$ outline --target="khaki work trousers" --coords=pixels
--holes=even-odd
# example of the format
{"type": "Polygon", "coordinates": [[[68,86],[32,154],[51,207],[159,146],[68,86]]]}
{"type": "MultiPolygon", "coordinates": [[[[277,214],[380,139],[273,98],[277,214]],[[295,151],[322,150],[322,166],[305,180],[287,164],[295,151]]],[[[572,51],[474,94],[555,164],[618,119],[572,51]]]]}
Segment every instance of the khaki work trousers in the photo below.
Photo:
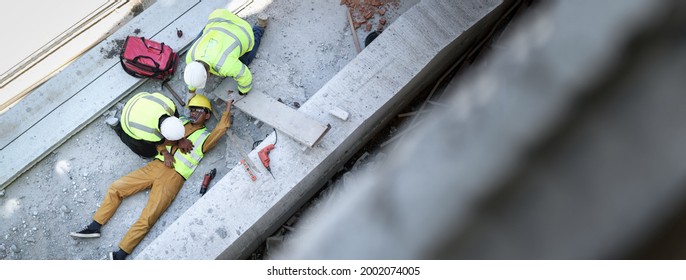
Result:
{"type": "Polygon", "coordinates": [[[150,189],[149,197],[146,205],[137,221],[133,224],[119,244],[120,248],[129,255],[145,236],[158,219],[172,202],[182,187],[185,180],[172,168],[168,168],[159,160],[154,160],[145,166],[132,172],[112,183],[109,187],[106,195],[101,205],[93,216],[93,220],[103,225],[113,216],[123,199],[134,194],[147,189],[150,189]]]}

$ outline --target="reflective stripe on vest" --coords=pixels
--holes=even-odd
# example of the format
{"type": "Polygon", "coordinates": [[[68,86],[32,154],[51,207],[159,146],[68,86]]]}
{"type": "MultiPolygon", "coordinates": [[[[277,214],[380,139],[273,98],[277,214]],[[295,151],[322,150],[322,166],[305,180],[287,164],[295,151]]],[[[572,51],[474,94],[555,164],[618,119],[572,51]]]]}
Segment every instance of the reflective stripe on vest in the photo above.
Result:
{"type": "MultiPolygon", "coordinates": [[[[213,67],[214,71],[219,72],[223,66],[227,58],[235,49],[237,46],[239,49],[239,54],[243,53],[242,43],[241,45],[239,38],[225,29],[218,27],[213,27],[208,29],[208,32],[214,30],[219,31],[233,38],[234,39],[234,43],[225,49],[222,54],[220,58],[213,67]]],[[[195,53],[193,53],[193,58],[196,58],[195,53]]]]}
{"type": "Polygon", "coordinates": [[[160,141],[163,137],[159,130],[159,118],[164,115],[172,116],[175,111],[175,105],[169,98],[159,93],[153,93],[141,92],[130,99],[123,108],[120,121],[122,128],[128,135],[137,140],[144,140],[152,142],[160,141]]]}
{"type": "MultiPolygon", "coordinates": [[[[178,173],[185,179],[189,178],[197,167],[204,154],[202,151],[202,147],[210,132],[205,128],[197,130],[186,138],[193,143],[194,148],[190,152],[185,154],[177,150],[173,156],[174,158],[174,170],[178,173]]],[[[164,162],[164,156],[159,153],[155,158],[164,162]]],[[[166,146],[167,151],[171,153],[171,146],[166,146]]]]}
{"type": "Polygon", "coordinates": [[[238,58],[252,49],[254,42],[254,35],[250,26],[247,22],[228,11],[221,11],[217,10],[211,14],[207,24],[200,38],[195,41],[191,47],[186,57],[186,62],[189,63],[193,61],[202,61],[210,65],[210,73],[217,75],[223,72],[237,73],[245,71],[237,67],[244,67],[241,63],[234,63],[226,64],[228,58],[232,57],[231,61],[238,61],[238,58]],[[231,41],[230,45],[226,46],[217,42],[229,42],[231,41]],[[229,67],[236,67],[235,69],[230,68],[222,70],[224,66],[229,67]],[[241,39],[246,43],[242,43],[241,39]]]}
{"type": "Polygon", "coordinates": [[[237,24],[229,20],[221,18],[213,18],[208,21],[208,24],[215,23],[215,22],[222,23],[227,23],[227,24],[235,26],[241,29],[241,30],[249,40],[248,39],[248,44],[249,44],[247,49],[251,49],[253,45],[253,44],[252,40],[250,40],[252,36],[250,34],[244,27],[237,24]]]}

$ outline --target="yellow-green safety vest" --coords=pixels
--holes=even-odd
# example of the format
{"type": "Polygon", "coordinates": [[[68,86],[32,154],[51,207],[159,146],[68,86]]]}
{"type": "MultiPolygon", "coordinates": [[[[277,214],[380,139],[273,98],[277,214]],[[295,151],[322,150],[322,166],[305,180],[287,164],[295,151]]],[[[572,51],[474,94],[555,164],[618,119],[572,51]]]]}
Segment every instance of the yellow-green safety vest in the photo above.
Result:
{"type": "Polygon", "coordinates": [[[120,119],[121,126],[124,132],[136,140],[144,140],[152,142],[158,142],[164,138],[159,129],[159,118],[164,115],[173,116],[176,109],[173,101],[160,93],[155,93],[141,92],[130,99],[124,106],[120,119]]]}
{"type": "MultiPolygon", "coordinates": [[[[173,156],[174,158],[174,168],[177,173],[187,180],[192,174],[205,154],[202,152],[202,147],[205,141],[208,137],[210,133],[205,126],[202,128],[197,130],[186,138],[193,143],[193,148],[190,152],[185,154],[177,150],[173,156]]],[[[164,162],[164,156],[159,152],[155,158],[164,162]]],[[[186,118],[181,116],[184,125],[190,121],[186,118]]],[[[167,151],[171,153],[171,146],[166,146],[167,151]]]]}
{"type": "MultiPolygon", "coordinates": [[[[254,36],[251,25],[247,22],[229,11],[224,9],[217,9],[210,14],[208,22],[203,30],[202,35],[193,44],[189,50],[186,57],[186,64],[197,60],[207,63],[210,67],[209,72],[215,75],[225,77],[233,77],[236,81],[240,92],[245,93],[251,90],[252,86],[252,75],[248,67],[239,60],[240,57],[253,49],[254,41],[254,36]]],[[[190,91],[196,89],[189,86],[190,91]]]]}

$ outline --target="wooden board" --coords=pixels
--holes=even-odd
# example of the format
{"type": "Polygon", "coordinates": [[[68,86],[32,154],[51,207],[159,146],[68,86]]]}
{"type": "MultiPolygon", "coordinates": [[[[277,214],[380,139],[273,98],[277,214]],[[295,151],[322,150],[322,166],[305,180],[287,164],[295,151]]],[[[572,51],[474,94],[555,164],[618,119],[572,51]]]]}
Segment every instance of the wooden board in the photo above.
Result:
{"type": "Polygon", "coordinates": [[[289,136],[295,140],[309,147],[313,147],[329,129],[329,126],[312,119],[300,112],[295,110],[280,102],[256,90],[252,90],[247,96],[235,102],[234,106],[255,118],[271,126],[289,136]]]}
{"type": "Polygon", "coordinates": [[[254,88],[244,97],[238,95],[237,86],[236,82],[231,78],[225,78],[215,89],[211,90],[211,94],[223,100],[227,100],[230,90],[235,99],[234,106],[249,115],[267,124],[289,136],[295,140],[309,147],[313,147],[329,129],[329,126],[317,121],[298,111],[276,100],[254,88]]]}

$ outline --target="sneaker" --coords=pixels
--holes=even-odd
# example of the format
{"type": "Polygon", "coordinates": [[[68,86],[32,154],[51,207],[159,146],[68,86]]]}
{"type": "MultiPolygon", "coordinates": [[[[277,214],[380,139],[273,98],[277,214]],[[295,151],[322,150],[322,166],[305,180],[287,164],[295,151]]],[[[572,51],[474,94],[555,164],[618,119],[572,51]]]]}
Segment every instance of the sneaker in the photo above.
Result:
{"type": "Polygon", "coordinates": [[[267,27],[268,23],[268,17],[267,15],[262,13],[257,15],[257,26],[262,28],[264,29],[267,27]]]}
{"type": "Polygon", "coordinates": [[[109,255],[109,260],[125,260],[128,255],[127,253],[120,249],[119,251],[113,252],[114,251],[109,252],[108,257],[109,255]]]}
{"type": "Polygon", "coordinates": [[[70,232],[70,236],[78,238],[97,238],[101,236],[100,231],[98,230],[92,230],[87,227],[82,230],[78,232],[70,232]]]}

